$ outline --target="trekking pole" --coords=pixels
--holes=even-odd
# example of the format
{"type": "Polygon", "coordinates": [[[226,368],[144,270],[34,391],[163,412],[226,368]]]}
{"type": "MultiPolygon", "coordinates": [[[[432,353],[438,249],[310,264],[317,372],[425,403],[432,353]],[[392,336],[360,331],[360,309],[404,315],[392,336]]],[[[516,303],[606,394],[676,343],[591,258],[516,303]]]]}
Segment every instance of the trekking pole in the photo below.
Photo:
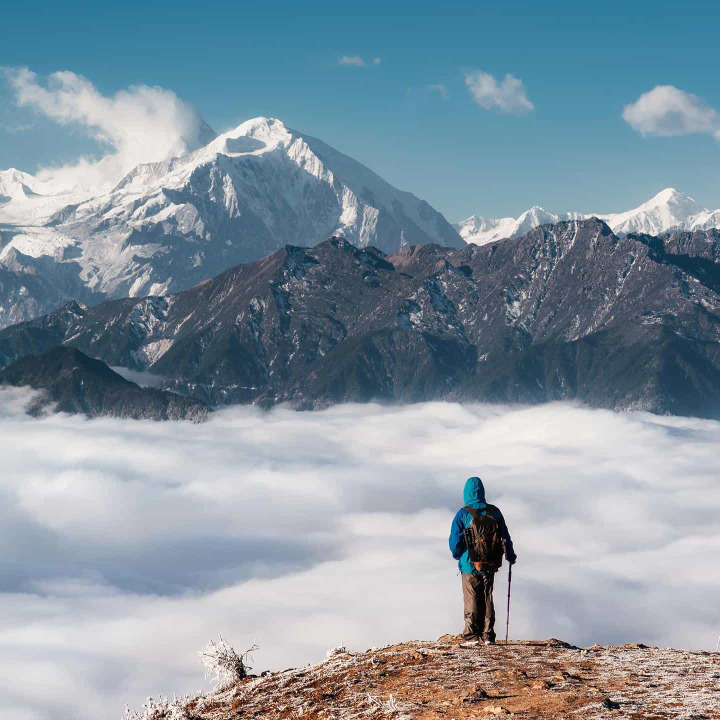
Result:
{"type": "Polygon", "coordinates": [[[512,565],[509,565],[508,576],[508,584],[507,605],[506,628],[505,644],[508,644],[509,629],[510,607],[511,587],[512,569],[512,565]]]}

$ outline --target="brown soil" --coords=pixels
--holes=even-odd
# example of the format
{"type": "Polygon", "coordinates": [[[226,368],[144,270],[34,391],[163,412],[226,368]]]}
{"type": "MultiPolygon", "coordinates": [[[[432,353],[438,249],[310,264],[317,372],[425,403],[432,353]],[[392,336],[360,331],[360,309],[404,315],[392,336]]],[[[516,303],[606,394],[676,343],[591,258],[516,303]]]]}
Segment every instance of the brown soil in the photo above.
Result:
{"type": "Polygon", "coordinates": [[[468,720],[513,715],[527,719],[544,718],[618,718],[650,720],[720,718],[720,654],[629,645],[580,649],[556,640],[463,648],[455,636],[443,636],[435,642],[413,642],[352,653],[337,650],[323,663],[246,680],[226,690],[198,698],[166,717],[193,720],[267,719],[342,720],[393,718],[400,720],[468,720]]]}

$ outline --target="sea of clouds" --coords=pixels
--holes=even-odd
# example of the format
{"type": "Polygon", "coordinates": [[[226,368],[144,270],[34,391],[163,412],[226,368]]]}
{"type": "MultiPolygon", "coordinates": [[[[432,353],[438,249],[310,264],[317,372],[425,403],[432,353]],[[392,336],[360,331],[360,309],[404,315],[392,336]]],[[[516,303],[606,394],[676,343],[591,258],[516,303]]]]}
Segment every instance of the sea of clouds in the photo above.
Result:
{"type": "MultiPolygon", "coordinates": [[[[240,651],[257,642],[255,669],[281,669],[322,659],[327,649],[342,643],[352,649],[461,631],[460,579],[447,547],[447,534],[467,476],[478,473],[485,481],[489,500],[503,509],[520,559],[513,572],[512,639],[558,637],[577,644],[636,642],[690,648],[714,648],[720,622],[717,600],[720,541],[720,422],[637,414],[617,414],[560,404],[530,408],[434,403],[406,406],[346,405],[315,413],[231,407],[204,424],[95,420],[64,416],[31,419],[24,415],[25,391],[4,390],[0,400],[0,719],[119,720],[126,702],[138,709],[146,696],[206,689],[196,653],[220,633],[240,651]]],[[[504,619],[507,570],[497,575],[497,614],[504,619]]]]}

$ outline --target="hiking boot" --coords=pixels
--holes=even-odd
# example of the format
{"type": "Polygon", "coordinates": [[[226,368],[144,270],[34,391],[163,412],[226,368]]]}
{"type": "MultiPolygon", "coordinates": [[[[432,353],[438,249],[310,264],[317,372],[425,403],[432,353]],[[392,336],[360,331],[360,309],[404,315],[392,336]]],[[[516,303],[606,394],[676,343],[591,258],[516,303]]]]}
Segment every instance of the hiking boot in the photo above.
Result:
{"type": "Polygon", "coordinates": [[[482,641],[479,637],[475,636],[466,636],[463,640],[460,645],[462,647],[476,647],[480,645],[482,641]]]}
{"type": "Polygon", "coordinates": [[[484,645],[488,646],[489,645],[494,645],[496,644],[494,640],[485,640],[484,643],[484,645]]]}

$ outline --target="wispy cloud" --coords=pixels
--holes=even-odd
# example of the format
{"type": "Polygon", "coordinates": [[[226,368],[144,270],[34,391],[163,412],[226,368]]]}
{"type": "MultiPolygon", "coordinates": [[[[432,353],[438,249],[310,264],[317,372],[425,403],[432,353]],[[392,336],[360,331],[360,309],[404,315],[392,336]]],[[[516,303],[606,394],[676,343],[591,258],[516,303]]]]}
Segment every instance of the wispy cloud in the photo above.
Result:
{"type": "Polygon", "coordinates": [[[0,124],[0,128],[5,132],[9,134],[16,134],[28,131],[28,130],[32,129],[33,125],[32,123],[22,123],[24,124],[12,125],[0,124]]]}
{"type": "Polygon", "coordinates": [[[499,83],[491,74],[478,70],[465,72],[465,82],[474,101],[483,108],[497,110],[503,113],[512,114],[526,114],[534,110],[534,105],[527,97],[525,87],[519,79],[510,74],[506,74],[503,80],[499,83]]]}
{"type": "Polygon", "coordinates": [[[623,118],[632,128],[644,135],[671,136],[699,133],[708,133],[720,141],[720,113],[710,106],[702,99],[695,95],[679,89],[671,85],[660,85],[643,94],[633,103],[626,105],[623,112],[623,118]]]}
{"type": "Polygon", "coordinates": [[[38,173],[39,177],[56,185],[58,190],[78,186],[96,187],[114,183],[137,164],[162,160],[195,148],[210,139],[212,133],[197,112],[173,92],[156,86],[132,86],[111,96],[102,95],[89,80],[72,72],[64,71],[51,74],[45,82],[27,68],[4,68],[3,75],[13,91],[17,105],[30,108],[59,123],[83,128],[88,135],[101,143],[108,150],[101,159],[81,158],[74,164],[57,168],[46,168],[38,173]]]}
{"type": "Polygon", "coordinates": [[[396,407],[349,405],[312,413],[235,407],[218,412],[206,425],[103,420],[56,416],[33,421],[20,413],[26,394],[6,389],[0,403],[0,649],[0,717],[89,720],[120,715],[125,702],[138,708],[148,694],[196,691],[201,681],[196,652],[220,632],[239,649],[258,641],[257,669],[297,666],[323,658],[326,649],[343,642],[353,649],[458,631],[463,624],[457,568],[447,549],[447,534],[467,476],[479,473],[508,521],[519,557],[511,634],[524,639],[554,636],[580,644],[640,641],[664,646],[711,648],[716,640],[717,607],[708,601],[720,581],[717,566],[705,562],[720,550],[719,422],[596,411],[562,405],[515,408],[434,403],[396,407]],[[407,597],[424,598],[408,607],[407,597]]]}
{"type": "Polygon", "coordinates": [[[448,99],[449,95],[446,86],[443,84],[430,84],[425,86],[426,90],[436,92],[441,95],[444,99],[448,99]]]}
{"type": "Polygon", "coordinates": [[[377,66],[381,64],[381,57],[374,57],[371,62],[366,62],[361,56],[357,55],[350,56],[344,55],[339,58],[338,63],[342,65],[360,67],[366,67],[370,65],[374,65],[377,66]]]}

